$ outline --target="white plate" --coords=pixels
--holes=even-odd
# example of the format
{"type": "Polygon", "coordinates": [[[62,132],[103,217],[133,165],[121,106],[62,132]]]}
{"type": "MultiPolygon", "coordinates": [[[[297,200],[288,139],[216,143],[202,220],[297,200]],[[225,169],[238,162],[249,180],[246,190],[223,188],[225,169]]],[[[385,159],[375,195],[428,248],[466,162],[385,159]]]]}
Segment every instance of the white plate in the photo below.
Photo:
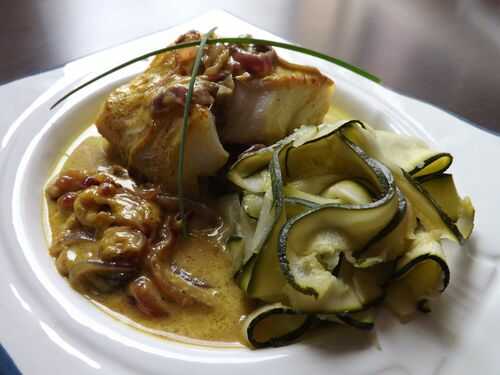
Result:
{"type": "Polygon", "coordinates": [[[294,60],[317,66],[336,80],[337,88],[334,100],[359,118],[373,125],[420,137],[455,156],[452,168],[461,192],[470,194],[477,209],[476,230],[470,242],[462,249],[448,247],[452,271],[451,284],[431,314],[403,326],[384,313],[378,323],[377,338],[339,329],[320,334],[288,347],[262,350],[205,348],[175,343],[146,335],[112,319],[71,289],[66,281],[59,276],[48,253],[42,226],[42,187],[61,149],[84,123],[91,123],[101,100],[110,90],[145,67],[143,63],[127,69],[84,90],[55,111],[49,111],[50,105],[81,80],[80,73],[102,61],[109,62],[174,40],[179,33],[194,28],[206,30],[217,24],[221,35],[238,35],[249,32],[258,37],[278,38],[222,12],[209,13],[191,22],[153,36],[143,43],[136,42],[69,66],[66,77],[40,97],[2,136],[0,144],[0,206],[2,210],[0,228],[0,247],[2,254],[0,265],[0,340],[23,374],[69,373],[74,374],[244,374],[269,373],[290,375],[299,373],[378,374],[440,374],[499,373],[500,357],[496,355],[497,339],[500,335],[500,292],[496,260],[500,253],[497,236],[500,183],[497,163],[500,158],[500,139],[430,106],[397,94],[339,67],[303,56],[293,55],[294,60]]]}

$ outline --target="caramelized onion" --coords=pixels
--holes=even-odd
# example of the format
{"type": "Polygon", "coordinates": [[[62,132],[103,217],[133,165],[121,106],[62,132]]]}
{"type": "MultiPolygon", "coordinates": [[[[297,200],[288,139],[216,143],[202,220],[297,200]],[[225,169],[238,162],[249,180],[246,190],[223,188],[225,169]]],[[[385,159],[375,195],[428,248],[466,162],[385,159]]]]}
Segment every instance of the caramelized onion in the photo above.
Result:
{"type": "Polygon", "coordinates": [[[62,195],[69,192],[74,192],[83,189],[84,187],[83,183],[87,175],[85,171],[79,170],[68,170],[58,177],[57,177],[55,181],[47,187],[46,191],[49,196],[53,199],[57,199],[62,195]]]}
{"type": "Polygon", "coordinates": [[[147,315],[155,317],[165,316],[169,314],[170,310],[168,304],[163,299],[160,292],[151,279],[145,276],[140,276],[129,284],[128,289],[129,294],[132,296],[136,305],[139,310],[147,315]]]}
{"type": "Polygon", "coordinates": [[[69,272],[68,279],[74,289],[86,292],[109,293],[124,285],[133,275],[135,271],[134,267],[122,266],[97,260],[87,260],[76,263],[69,272]]]}
{"type": "Polygon", "coordinates": [[[68,211],[72,211],[74,202],[79,194],[76,192],[68,192],[58,197],[60,198],[57,199],[57,204],[60,209],[63,210],[68,211]]]}
{"type": "Polygon", "coordinates": [[[276,54],[273,48],[268,47],[265,49],[246,50],[241,48],[234,48],[232,54],[232,58],[239,63],[245,71],[257,77],[263,77],[269,75],[273,70],[274,63],[276,59],[276,54]]]}
{"type": "Polygon", "coordinates": [[[210,288],[210,286],[206,281],[196,277],[182,268],[173,262],[170,267],[171,271],[190,284],[197,287],[204,288],[210,288]]]}
{"type": "MultiPolygon", "coordinates": [[[[160,232],[163,238],[152,246],[151,252],[146,260],[154,281],[164,296],[170,300],[182,306],[202,305],[209,306],[213,304],[213,295],[208,291],[188,281],[178,273],[189,274],[185,271],[178,268],[175,273],[172,269],[171,259],[176,240],[177,232],[171,229],[173,218],[170,217],[166,222],[160,232]]],[[[200,284],[201,280],[197,279],[200,284]]]]}
{"type": "Polygon", "coordinates": [[[103,192],[101,186],[92,186],[79,194],[74,203],[75,216],[81,224],[95,228],[104,229],[113,224],[133,227],[147,234],[154,232],[160,220],[160,212],[157,206],[153,203],[149,202],[138,195],[128,190],[122,189],[112,195],[103,192]]]}
{"type": "Polygon", "coordinates": [[[53,243],[48,252],[53,256],[58,256],[61,252],[61,251],[66,249],[70,246],[81,241],[95,241],[95,231],[87,229],[81,228],[74,228],[70,229],[67,229],[62,232],[53,243]]]}

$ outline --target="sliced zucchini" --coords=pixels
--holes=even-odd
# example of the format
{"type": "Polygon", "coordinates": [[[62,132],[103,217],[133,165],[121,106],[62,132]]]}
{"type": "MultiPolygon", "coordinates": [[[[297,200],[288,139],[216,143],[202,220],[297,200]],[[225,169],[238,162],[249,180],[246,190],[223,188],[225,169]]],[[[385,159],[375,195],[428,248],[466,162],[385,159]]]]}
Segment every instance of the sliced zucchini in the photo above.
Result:
{"type": "Polygon", "coordinates": [[[464,239],[468,238],[472,231],[475,212],[469,197],[462,199],[459,195],[454,182],[452,174],[442,174],[440,175],[434,175],[417,180],[420,185],[432,199],[435,204],[454,222],[458,230],[464,239]]]}
{"type": "MultiPolygon", "coordinates": [[[[376,130],[378,131],[370,131],[374,141],[377,143],[379,150],[383,155],[383,159],[388,160],[393,164],[414,177],[418,177],[443,173],[451,164],[453,160],[451,154],[438,152],[430,148],[421,140],[415,137],[398,134],[388,131],[376,130]]],[[[376,158],[383,162],[381,158],[376,158]]]]}
{"type": "MultiPolygon", "coordinates": [[[[380,161],[390,168],[393,173],[396,183],[412,206],[417,217],[428,231],[438,231],[442,237],[461,243],[470,233],[472,229],[473,209],[470,200],[465,199],[463,207],[464,218],[460,222],[460,227],[438,206],[429,193],[419,185],[418,181],[409,174],[407,170],[414,171],[417,165],[423,168],[421,162],[439,153],[431,150],[423,143],[410,137],[403,137],[401,143],[397,143],[400,136],[389,132],[373,131],[358,128],[346,134],[349,139],[360,146],[372,157],[380,161]],[[403,160],[411,159],[412,163],[403,160]],[[415,160],[421,161],[415,164],[415,160]]],[[[426,175],[435,176],[443,172],[450,164],[443,162],[427,164],[426,168],[420,169],[418,173],[414,172],[415,177],[420,175],[419,179],[426,175]]]]}
{"type": "MultiPolygon", "coordinates": [[[[352,253],[362,248],[379,232],[390,222],[398,208],[398,198],[392,176],[388,170],[376,161],[370,158],[359,148],[346,139],[342,134],[334,135],[339,140],[335,155],[340,159],[352,161],[344,168],[356,169],[364,173],[358,176],[371,181],[380,196],[379,200],[363,205],[347,205],[335,204],[321,205],[292,218],[281,229],[279,241],[279,253],[281,269],[291,286],[301,293],[322,299],[327,292],[332,290],[332,283],[335,283],[335,279],[327,268],[323,267],[319,261],[314,264],[312,260],[319,255],[314,245],[318,238],[327,238],[330,243],[329,251],[333,253],[348,250],[352,253]]],[[[321,148],[315,150],[321,153],[321,148]]]]}
{"type": "Polygon", "coordinates": [[[374,326],[376,314],[375,313],[375,309],[371,308],[362,311],[350,313],[341,313],[337,314],[337,318],[342,322],[347,325],[361,330],[372,330],[374,326]]]}
{"type": "Polygon", "coordinates": [[[343,203],[341,199],[326,198],[322,196],[309,193],[299,190],[292,184],[289,184],[283,188],[284,195],[288,198],[295,198],[313,203],[317,205],[328,204],[339,204],[343,203]]]}
{"type": "Polygon", "coordinates": [[[374,236],[364,248],[353,254],[356,257],[355,266],[361,268],[369,267],[376,263],[391,261],[399,257],[407,250],[410,243],[417,224],[416,217],[411,206],[404,197],[398,188],[398,209],[389,223],[378,233],[374,236]]]}
{"type": "Polygon", "coordinates": [[[458,220],[459,214],[459,209],[461,201],[454,183],[452,175],[448,174],[440,174],[442,175],[428,177],[416,180],[422,188],[426,190],[428,194],[432,197],[435,203],[447,214],[450,219],[454,221],[458,220]]]}
{"type": "MultiPolygon", "coordinates": [[[[319,183],[318,179],[313,177],[305,180],[300,180],[300,183],[293,182],[288,184],[284,187],[284,193],[286,197],[296,198],[318,204],[365,204],[369,203],[373,200],[370,194],[362,184],[352,180],[343,180],[325,185],[319,183]],[[307,180],[313,180],[313,186],[305,186],[307,180]],[[323,185],[323,189],[318,192],[315,192],[319,186],[323,185]],[[308,190],[300,190],[301,185],[308,190]]],[[[327,179],[320,182],[328,181],[327,179]]]]}
{"type": "Polygon", "coordinates": [[[237,283],[243,291],[247,292],[249,283],[253,273],[253,271],[257,257],[253,256],[246,262],[236,275],[236,281],[237,283]]]}
{"type": "Polygon", "coordinates": [[[468,196],[462,199],[461,204],[459,211],[459,217],[455,224],[462,235],[464,239],[468,239],[472,233],[474,226],[475,210],[471,200],[468,196]]]}
{"type": "Polygon", "coordinates": [[[430,194],[415,181],[410,175],[403,171],[401,174],[395,174],[395,177],[399,184],[398,184],[408,199],[416,209],[416,215],[427,231],[433,231],[438,232],[440,236],[460,243],[464,242],[464,237],[454,221],[439,207],[430,194]]]}
{"type": "Polygon", "coordinates": [[[226,244],[225,248],[232,260],[232,266],[235,273],[245,264],[252,255],[251,240],[254,236],[255,232],[255,223],[246,214],[241,205],[237,194],[231,194],[221,198],[218,203],[218,210],[223,218],[225,225],[222,239],[226,244]]]}
{"type": "Polygon", "coordinates": [[[444,291],[448,284],[450,279],[450,271],[439,241],[439,235],[435,233],[422,231],[417,231],[415,239],[410,250],[406,253],[398,260],[392,277],[390,281],[387,285],[387,293],[385,301],[390,310],[402,320],[405,321],[412,317],[423,301],[435,297],[444,291]]]}
{"type": "Polygon", "coordinates": [[[273,145],[253,152],[242,154],[238,160],[233,164],[227,174],[227,178],[236,185],[246,191],[257,193],[263,193],[267,188],[266,180],[267,174],[267,167],[274,151],[274,149],[279,146],[273,145]]]}
{"type": "Polygon", "coordinates": [[[383,300],[385,296],[385,291],[384,286],[391,277],[393,270],[393,265],[390,263],[379,263],[367,268],[362,269],[354,267],[345,257],[338,272],[338,277],[345,281],[350,286],[358,297],[364,309],[380,304],[383,300]]]}
{"type": "Polygon", "coordinates": [[[287,183],[287,185],[297,190],[307,193],[315,195],[319,195],[329,187],[337,182],[342,180],[342,176],[330,174],[325,175],[311,176],[312,177],[296,179],[287,183]]]}
{"type": "Polygon", "coordinates": [[[286,218],[290,218],[297,215],[302,213],[310,209],[314,208],[318,206],[316,203],[306,200],[294,197],[285,197],[284,199],[286,210],[286,218]]]}
{"type": "Polygon", "coordinates": [[[357,329],[364,330],[368,331],[374,329],[376,313],[374,308],[370,308],[357,312],[348,313],[326,314],[318,314],[316,317],[322,321],[326,321],[345,325],[350,326],[357,329]]]}
{"type": "Polygon", "coordinates": [[[244,184],[246,191],[256,194],[263,193],[267,190],[270,185],[270,177],[267,168],[262,170],[258,171],[251,175],[246,177],[242,180],[242,184],[244,184]]]}
{"type": "Polygon", "coordinates": [[[274,151],[269,167],[272,184],[272,189],[266,193],[264,202],[256,229],[254,248],[255,263],[252,268],[247,287],[245,292],[251,297],[261,299],[261,300],[274,302],[283,298],[283,287],[286,281],[280,271],[277,254],[277,243],[279,234],[279,230],[286,220],[286,212],[284,208],[284,199],[282,189],[282,180],[280,160],[280,151],[274,151]],[[265,235],[259,235],[260,231],[265,235]]]}
{"type": "Polygon", "coordinates": [[[305,294],[298,291],[289,284],[285,285],[285,293],[289,303],[294,309],[309,313],[321,313],[325,314],[361,311],[364,307],[362,302],[351,286],[339,278],[333,277],[326,284],[328,288],[323,288],[323,294],[321,298],[317,298],[314,296],[305,294]]]}
{"type": "Polygon", "coordinates": [[[318,126],[303,126],[294,130],[294,133],[272,145],[263,148],[252,152],[243,153],[235,163],[231,167],[226,176],[229,180],[242,189],[254,193],[264,193],[268,187],[266,183],[269,176],[267,173],[269,164],[272,158],[273,153],[282,149],[285,145],[290,144],[295,141],[299,142],[307,140],[314,137],[318,132],[318,126]]]}
{"type": "Polygon", "coordinates": [[[309,237],[307,242],[298,243],[291,249],[279,252],[281,268],[283,272],[287,277],[288,282],[301,293],[321,298],[327,293],[330,288],[330,284],[335,281],[332,272],[338,263],[339,259],[340,253],[348,251],[351,245],[347,240],[345,236],[335,230],[322,230],[309,237]],[[296,248],[300,249],[298,253],[292,250],[296,248]]]}
{"type": "Polygon", "coordinates": [[[437,153],[431,156],[417,164],[413,169],[408,172],[411,176],[415,178],[427,176],[433,176],[441,174],[446,171],[453,162],[453,158],[451,154],[447,153],[437,153]]]}
{"type": "Polygon", "coordinates": [[[240,269],[244,262],[243,262],[245,250],[245,242],[244,238],[236,235],[232,235],[228,240],[225,247],[226,251],[230,256],[232,261],[232,270],[234,274],[240,269]]]}
{"type": "Polygon", "coordinates": [[[244,193],[242,200],[242,206],[245,211],[250,218],[254,219],[258,219],[262,208],[264,199],[263,195],[259,194],[251,193],[244,193]]]}
{"type": "Polygon", "coordinates": [[[243,336],[247,343],[254,348],[277,347],[287,345],[302,336],[313,323],[313,318],[307,314],[300,313],[280,303],[276,303],[261,307],[257,309],[245,318],[242,324],[243,336]]]}
{"type": "Polygon", "coordinates": [[[334,131],[319,138],[313,139],[297,147],[290,147],[286,153],[285,158],[286,177],[287,181],[325,175],[335,175],[342,176],[343,179],[352,179],[366,174],[366,163],[360,162],[359,157],[349,149],[353,148],[347,144],[348,140],[342,135],[347,128],[343,127],[334,131]],[[325,157],[325,155],[332,155],[332,157],[325,157]]]}
{"type": "Polygon", "coordinates": [[[357,205],[367,204],[373,201],[373,199],[369,191],[360,183],[353,180],[342,180],[332,185],[321,193],[321,196],[325,198],[340,200],[343,204],[359,204],[357,205]]]}
{"type": "Polygon", "coordinates": [[[450,154],[437,152],[415,138],[367,129],[358,120],[344,123],[302,127],[290,136],[276,144],[255,152],[244,154],[231,168],[229,178],[244,190],[242,204],[247,215],[258,219],[255,233],[250,242],[234,235],[227,244],[239,254],[245,248],[243,266],[236,279],[247,295],[273,304],[259,309],[245,320],[244,332],[249,343],[255,347],[284,345],[300,335],[311,323],[311,316],[363,329],[373,329],[375,318],[375,306],[383,302],[404,321],[418,311],[428,311],[428,301],[444,290],[449,282],[449,269],[440,244],[441,237],[462,242],[471,235],[474,211],[469,198],[461,199],[450,175],[442,173],[451,165],[453,159],[450,154]]]}
{"type": "Polygon", "coordinates": [[[358,296],[364,308],[378,304],[385,298],[385,291],[382,286],[388,274],[387,269],[389,268],[387,264],[380,264],[368,269],[358,269],[354,268],[351,282],[353,286],[353,289],[358,296]]]}

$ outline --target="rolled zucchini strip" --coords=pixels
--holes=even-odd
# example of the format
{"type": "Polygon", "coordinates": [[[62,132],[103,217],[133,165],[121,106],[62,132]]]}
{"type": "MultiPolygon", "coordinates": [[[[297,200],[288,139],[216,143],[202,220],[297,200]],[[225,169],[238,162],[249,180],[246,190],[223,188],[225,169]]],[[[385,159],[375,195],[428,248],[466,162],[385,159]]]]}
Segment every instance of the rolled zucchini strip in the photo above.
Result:
{"type": "Polygon", "coordinates": [[[262,194],[248,193],[244,193],[242,200],[242,206],[248,216],[253,219],[258,219],[263,205],[264,198],[262,194]]]}
{"type": "Polygon", "coordinates": [[[236,185],[245,191],[253,193],[263,193],[267,190],[269,180],[268,169],[268,165],[271,159],[273,152],[279,146],[273,145],[253,152],[243,153],[237,161],[232,166],[227,175],[227,178],[236,185]]]}
{"type": "MultiPolygon", "coordinates": [[[[425,154],[423,150],[424,146],[413,145],[410,141],[405,143],[402,136],[401,146],[397,141],[400,136],[386,132],[357,128],[345,134],[349,139],[361,147],[369,155],[378,160],[391,169],[397,184],[413,208],[416,216],[427,231],[437,231],[441,237],[462,243],[470,234],[472,227],[473,214],[474,210],[469,199],[464,200],[462,210],[463,216],[459,221],[455,222],[443,211],[430,195],[419,183],[423,176],[436,177],[443,173],[449,164],[444,162],[436,164],[430,163],[425,169],[421,169],[412,176],[407,170],[412,170],[409,166],[403,162],[405,151],[395,152],[401,149],[407,149],[406,154],[410,155],[420,153],[425,154]],[[418,151],[410,151],[413,146],[418,151]]],[[[429,153],[429,157],[436,154],[429,153]]]]}
{"type": "Polygon", "coordinates": [[[451,154],[447,153],[437,153],[432,155],[416,164],[414,168],[408,171],[408,172],[412,177],[417,178],[427,176],[433,176],[441,174],[445,172],[453,162],[453,158],[451,154]]]}
{"type": "Polygon", "coordinates": [[[437,234],[436,233],[421,231],[417,231],[411,249],[398,260],[392,277],[387,286],[385,302],[389,309],[403,321],[410,319],[418,309],[422,301],[434,298],[444,291],[448,284],[450,279],[450,273],[448,265],[437,234]]]}
{"type": "Polygon", "coordinates": [[[254,236],[255,232],[255,222],[249,218],[241,205],[237,194],[231,194],[223,197],[219,202],[219,210],[226,224],[226,228],[222,239],[225,240],[225,249],[232,261],[232,271],[236,274],[251,256],[252,252],[251,244],[251,240],[254,236]]]}
{"type": "MultiPolygon", "coordinates": [[[[263,193],[266,189],[266,175],[267,167],[271,159],[274,152],[280,150],[286,145],[292,144],[297,147],[302,144],[329,134],[351,128],[364,127],[362,123],[356,120],[353,120],[342,123],[336,124],[325,124],[318,126],[303,126],[297,129],[289,136],[274,144],[255,151],[243,153],[235,163],[231,167],[226,177],[237,186],[246,191],[257,193],[263,193]]],[[[286,169],[284,173],[286,176],[286,169]]]]}
{"type": "Polygon", "coordinates": [[[284,195],[288,198],[295,198],[311,202],[318,205],[325,204],[367,204],[373,201],[372,196],[362,184],[356,181],[340,179],[340,181],[334,182],[333,177],[329,175],[330,179],[324,179],[323,182],[332,182],[324,185],[318,183],[319,178],[312,177],[308,179],[296,181],[287,184],[284,188],[284,195]],[[312,180],[312,183],[308,183],[308,180],[312,180]]]}
{"type": "Polygon", "coordinates": [[[417,225],[416,217],[413,209],[398,188],[398,209],[389,223],[369,241],[367,245],[353,254],[356,259],[354,266],[361,268],[369,267],[378,263],[391,261],[401,256],[408,249],[414,232],[417,225]]]}
{"type": "Polygon", "coordinates": [[[272,302],[282,299],[285,280],[279,269],[278,260],[276,254],[276,245],[278,240],[279,230],[286,220],[286,213],[284,207],[284,200],[282,188],[282,178],[280,160],[280,155],[281,149],[274,152],[269,164],[269,168],[271,179],[271,187],[264,196],[264,200],[257,224],[256,231],[252,240],[253,246],[252,262],[245,267],[241,276],[240,285],[250,297],[257,298],[266,301],[272,302]]]}
{"type": "MultiPolygon", "coordinates": [[[[404,321],[418,310],[427,310],[427,301],[438,295],[449,283],[449,270],[439,240],[444,237],[461,242],[471,234],[474,210],[468,198],[461,199],[450,175],[443,173],[453,160],[450,154],[437,152],[414,138],[368,129],[356,120],[342,124],[302,127],[289,137],[257,152],[244,154],[231,168],[229,178],[244,191],[243,205],[249,216],[257,217],[257,227],[237,282],[248,295],[273,304],[260,309],[250,320],[256,319],[255,326],[266,327],[272,316],[288,315],[285,326],[276,325],[277,332],[267,328],[248,336],[249,322],[245,328],[248,341],[255,347],[279,345],[302,332],[309,315],[363,329],[370,329],[374,323],[374,306],[383,302],[404,321]]],[[[241,247],[236,237],[234,247],[241,247]]]]}
{"type": "MultiPolygon", "coordinates": [[[[343,286],[332,287],[339,282],[324,265],[321,259],[343,251],[353,252],[362,248],[379,232],[390,222],[398,208],[398,197],[392,176],[388,170],[378,162],[370,158],[358,147],[353,144],[341,134],[334,134],[331,143],[322,143],[326,147],[334,150],[336,157],[343,166],[351,171],[358,170],[357,178],[362,177],[369,181],[380,197],[378,200],[362,205],[350,205],[334,204],[320,205],[288,220],[280,232],[278,253],[280,260],[280,267],[288,282],[292,287],[302,294],[312,296],[319,300],[329,293],[331,299],[336,297],[331,295],[332,289],[345,292],[343,286]],[[332,144],[337,147],[331,148],[332,144]]],[[[294,163],[291,157],[299,157],[288,152],[289,157],[286,161],[294,163]]],[[[304,298],[292,298],[298,302],[304,298]]],[[[312,305],[316,305],[321,301],[316,301],[312,305]]],[[[315,151],[322,153],[321,148],[315,151]]],[[[328,302],[326,306],[333,307],[328,302]]]]}
{"type": "Polygon", "coordinates": [[[420,183],[404,172],[400,185],[408,198],[416,209],[416,214],[419,219],[427,231],[436,231],[440,234],[441,238],[446,238],[461,243],[470,236],[473,228],[473,223],[475,211],[469,198],[461,199],[458,195],[454,196],[456,189],[451,178],[436,176],[428,180],[424,180],[424,183],[420,183]],[[456,221],[446,213],[448,212],[458,216],[456,221]],[[425,187],[425,182],[434,192],[429,192],[425,187]],[[454,201],[459,203],[453,206],[454,201]],[[431,183],[436,183],[433,187],[431,183]]]}
{"type": "Polygon", "coordinates": [[[306,211],[319,206],[316,203],[306,200],[294,197],[287,197],[285,196],[284,200],[286,211],[286,217],[289,218],[300,214],[306,211]]]}
{"type": "Polygon", "coordinates": [[[367,204],[373,201],[373,198],[368,190],[360,183],[356,181],[352,180],[342,180],[332,185],[326,189],[321,193],[321,196],[326,198],[339,200],[341,203],[348,204],[359,204],[357,205],[367,204]]]}
{"type": "Polygon", "coordinates": [[[287,345],[302,336],[313,323],[313,318],[307,314],[300,313],[280,303],[276,303],[258,308],[245,318],[242,324],[242,332],[245,340],[252,348],[277,347],[287,345]]]}
{"type": "Polygon", "coordinates": [[[361,330],[368,331],[373,329],[375,324],[376,313],[374,308],[369,308],[364,310],[356,312],[352,312],[332,314],[319,314],[315,316],[320,320],[340,324],[352,327],[361,330]]]}
{"type": "Polygon", "coordinates": [[[417,180],[421,187],[433,201],[436,206],[444,213],[455,226],[463,239],[467,239],[472,234],[475,211],[471,201],[469,197],[461,198],[459,195],[451,174],[443,174],[430,176],[417,180]]]}
{"type": "Polygon", "coordinates": [[[439,152],[430,148],[421,140],[415,137],[398,134],[389,131],[373,130],[374,138],[379,146],[380,151],[384,154],[384,158],[390,161],[413,177],[419,177],[431,175],[440,174],[447,170],[452,163],[453,159],[452,155],[448,153],[439,152]]]}

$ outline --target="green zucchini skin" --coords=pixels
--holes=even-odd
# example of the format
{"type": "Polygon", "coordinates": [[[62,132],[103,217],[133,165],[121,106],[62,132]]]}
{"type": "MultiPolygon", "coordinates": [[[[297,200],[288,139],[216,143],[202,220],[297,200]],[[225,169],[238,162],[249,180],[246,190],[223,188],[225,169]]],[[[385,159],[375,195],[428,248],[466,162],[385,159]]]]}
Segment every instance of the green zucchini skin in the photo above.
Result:
{"type": "Polygon", "coordinates": [[[252,318],[252,319],[246,327],[245,336],[250,344],[256,349],[272,347],[279,347],[288,345],[299,338],[313,325],[315,320],[313,316],[301,313],[290,308],[280,304],[276,304],[276,307],[270,306],[261,313],[252,318]],[[255,338],[254,331],[259,323],[263,320],[274,315],[287,315],[291,316],[304,315],[304,322],[297,328],[283,335],[272,338],[264,342],[259,341],[255,338]]]}
{"type": "Polygon", "coordinates": [[[417,166],[407,173],[415,178],[419,178],[436,176],[441,174],[445,172],[451,165],[453,161],[453,156],[448,153],[438,153],[426,159],[417,166]],[[420,173],[425,170],[428,166],[441,159],[445,159],[446,161],[443,167],[431,173],[427,174],[420,173]]]}
{"type": "Polygon", "coordinates": [[[436,255],[432,254],[424,254],[415,258],[393,273],[391,280],[387,283],[391,283],[402,277],[420,263],[429,260],[436,262],[439,265],[443,272],[443,285],[440,291],[442,293],[446,289],[449,284],[450,278],[450,271],[447,262],[442,258],[436,255]]]}
{"type": "Polygon", "coordinates": [[[369,331],[373,329],[375,325],[375,312],[373,308],[368,307],[356,312],[351,312],[331,314],[320,314],[316,315],[316,319],[320,322],[329,322],[337,324],[342,324],[356,329],[365,331],[369,331]]]}
{"type": "Polygon", "coordinates": [[[366,210],[375,209],[386,204],[393,199],[397,192],[393,177],[387,168],[377,161],[367,156],[362,149],[351,142],[341,133],[337,134],[343,142],[372,170],[379,184],[380,188],[379,199],[365,205],[353,205],[333,204],[321,205],[313,208],[288,220],[282,228],[280,232],[278,246],[278,254],[280,267],[289,284],[298,291],[304,294],[318,297],[318,293],[314,288],[308,287],[303,287],[297,283],[291,269],[287,254],[287,246],[289,234],[294,226],[300,225],[301,221],[311,217],[319,212],[331,209],[350,210],[366,210]]]}
{"type": "Polygon", "coordinates": [[[409,183],[427,200],[437,213],[443,223],[453,235],[460,244],[464,243],[465,239],[460,231],[455,224],[455,223],[439,206],[429,193],[405,171],[402,171],[404,176],[409,183]]]}
{"type": "MultiPolygon", "coordinates": [[[[358,126],[364,129],[366,128],[362,122],[358,120],[349,120],[331,132],[325,134],[325,135],[312,139],[300,145],[303,146],[317,142],[328,138],[337,133],[341,133],[346,130],[350,128],[354,128],[358,126]]],[[[289,154],[292,148],[285,150],[284,163],[285,176],[291,176],[291,174],[288,165],[289,154]]]]}
{"type": "Polygon", "coordinates": [[[273,199],[272,207],[274,210],[274,219],[272,225],[269,226],[265,238],[260,247],[255,252],[255,262],[251,270],[246,291],[249,296],[264,300],[276,297],[281,294],[281,283],[282,275],[278,273],[269,272],[275,268],[280,269],[274,265],[273,241],[278,225],[284,218],[284,214],[283,178],[281,172],[280,157],[279,159],[280,150],[275,150],[272,156],[269,168],[271,176],[273,199]],[[269,294],[262,289],[269,289],[269,294]]]}
{"type": "Polygon", "coordinates": [[[369,331],[373,329],[375,324],[374,321],[364,321],[353,318],[352,314],[348,313],[337,313],[337,318],[345,324],[358,329],[366,331],[369,331]]]}
{"type": "Polygon", "coordinates": [[[365,247],[359,250],[354,252],[353,255],[355,258],[359,258],[369,251],[371,247],[380,241],[397,228],[404,218],[408,208],[408,203],[401,191],[397,187],[398,203],[398,209],[393,217],[389,223],[378,233],[373,237],[365,247]]]}
{"type": "MultiPolygon", "coordinates": [[[[460,198],[446,199],[455,187],[451,175],[444,173],[454,161],[452,155],[435,151],[409,137],[400,142],[397,137],[367,128],[361,121],[353,120],[342,123],[309,128],[301,134],[292,135],[273,145],[241,156],[231,168],[232,175],[227,177],[246,193],[272,196],[265,211],[272,215],[272,220],[263,221],[266,227],[265,236],[256,238],[259,245],[237,275],[237,281],[248,296],[275,305],[251,318],[246,327],[246,334],[250,345],[256,348],[283,346],[297,339],[318,320],[336,322],[367,331],[373,329],[375,322],[375,308],[383,304],[402,320],[419,311],[430,312],[428,301],[446,289],[450,281],[450,270],[441,247],[441,239],[446,238],[463,243],[472,230],[473,208],[469,198],[460,198]],[[356,182],[366,189],[366,194],[353,194],[358,191],[347,184],[335,190],[335,184],[344,180],[356,182]],[[304,317],[304,319],[281,319],[279,315],[304,317]],[[245,189],[246,182],[259,192],[245,189]],[[258,324],[271,317],[262,327],[258,324]],[[429,248],[423,241],[429,237],[429,248]],[[275,329],[267,331],[275,323],[275,329]],[[265,192],[259,185],[266,186],[265,192]]],[[[252,207],[253,217],[259,210],[252,207]]]]}

